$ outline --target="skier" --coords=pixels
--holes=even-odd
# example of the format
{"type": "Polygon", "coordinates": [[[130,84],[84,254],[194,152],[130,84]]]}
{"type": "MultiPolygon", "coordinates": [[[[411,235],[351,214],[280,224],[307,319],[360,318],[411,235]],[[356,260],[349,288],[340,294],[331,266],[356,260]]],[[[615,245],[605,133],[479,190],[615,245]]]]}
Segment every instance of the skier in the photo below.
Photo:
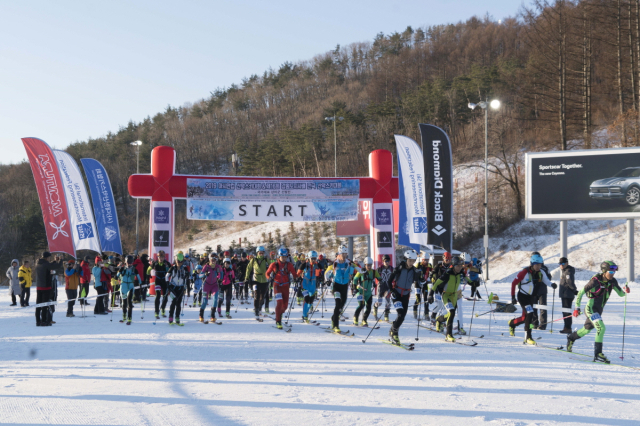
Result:
{"type": "Polygon", "coordinates": [[[246,252],[241,252],[241,259],[236,261],[236,270],[235,268],[236,277],[239,287],[239,291],[240,297],[242,297],[245,303],[250,303],[247,301],[249,296],[248,283],[246,277],[246,272],[249,261],[247,258],[246,252]]]}
{"type": "Polygon", "coordinates": [[[530,259],[530,266],[520,271],[512,283],[511,289],[512,305],[520,304],[523,311],[521,317],[509,321],[509,331],[511,336],[515,336],[515,328],[524,322],[526,332],[525,343],[532,345],[536,344],[532,337],[531,332],[535,318],[535,313],[532,305],[535,303],[535,287],[543,284],[548,287],[557,288],[556,284],[550,282],[547,276],[541,269],[543,262],[543,258],[538,254],[533,254],[530,259]],[[519,290],[516,299],[516,286],[519,290]]]}
{"type": "Polygon", "coordinates": [[[297,275],[302,278],[302,288],[301,292],[303,296],[304,300],[302,320],[307,323],[309,322],[308,315],[316,296],[317,288],[317,279],[318,277],[317,272],[320,268],[317,260],[318,256],[317,252],[312,250],[308,254],[308,258],[306,262],[300,263],[297,269],[297,275]]]}
{"type": "Polygon", "coordinates": [[[567,257],[562,257],[559,261],[561,272],[561,278],[559,288],[559,295],[563,308],[569,310],[569,312],[563,311],[564,323],[564,328],[559,332],[563,334],[570,334],[572,331],[572,312],[570,311],[575,296],[579,293],[575,284],[575,268],[569,265],[567,257]]]}
{"type": "Polygon", "coordinates": [[[162,316],[166,318],[165,310],[168,299],[168,287],[166,279],[166,275],[171,265],[165,260],[165,254],[162,250],[158,252],[158,260],[151,265],[151,274],[155,274],[155,317],[157,320],[160,316],[160,307],[162,310],[162,316]]]}
{"type": "Polygon", "coordinates": [[[421,277],[419,281],[419,285],[415,289],[415,299],[413,307],[413,314],[414,318],[417,318],[418,312],[418,307],[423,300],[424,302],[424,312],[425,318],[428,317],[429,309],[429,305],[427,301],[428,287],[428,278],[430,274],[432,269],[431,265],[426,257],[422,257],[418,267],[421,273],[421,277]]]}
{"type": "Polygon", "coordinates": [[[280,248],[278,251],[279,258],[277,262],[271,264],[266,272],[266,276],[270,278],[273,283],[273,289],[276,302],[276,328],[283,329],[281,321],[282,315],[287,308],[288,304],[291,275],[295,276],[296,272],[294,266],[288,260],[288,250],[285,248],[280,248]]]}
{"type": "MultiPolygon", "coordinates": [[[[437,265],[433,267],[430,278],[432,283],[432,288],[436,281],[449,270],[451,266],[452,256],[450,252],[444,252],[442,258],[442,262],[437,265]]],[[[432,323],[435,323],[436,318],[437,314],[443,310],[444,308],[441,297],[436,297],[434,301],[435,301],[436,306],[431,312],[431,317],[432,323]]],[[[436,323],[436,328],[438,328],[437,325],[436,323]]]]}
{"type": "Polygon", "coordinates": [[[204,275],[203,292],[203,302],[200,310],[199,317],[200,322],[204,321],[203,317],[209,300],[213,296],[211,307],[210,321],[215,323],[215,311],[218,303],[219,283],[222,279],[223,270],[217,263],[217,257],[212,253],[209,257],[210,261],[203,266],[202,271],[202,275],[204,275]]]}
{"type": "Polygon", "coordinates": [[[269,260],[265,258],[265,249],[262,245],[257,248],[257,256],[249,261],[246,268],[245,279],[252,284],[254,295],[254,313],[256,318],[259,318],[263,305],[265,306],[265,312],[269,314],[268,293],[268,286],[266,273],[268,266],[269,260]]]}
{"type": "Polygon", "coordinates": [[[573,316],[578,317],[580,313],[581,300],[584,294],[589,299],[585,308],[585,314],[587,318],[583,327],[579,330],[573,332],[567,336],[567,351],[571,352],[575,341],[590,333],[593,328],[596,328],[597,333],[595,338],[594,351],[594,362],[598,362],[611,363],[603,353],[603,341],[606,328],[603,320],[601,316],[613,289],[620,297],[624,297],[626,293],[630,293],[630,288],[626,284],[622,290],[614,276],[619,267],[612,261],[603,261],[600,266],[602,272],[594,276],[577,295],[573,316]]]}
{"type": "Polygon", "coordinates": [[[468,273],[469,283],[471,287],[471,298],[474,298],[478,300],[482,300],[478,288],[480,285],[480,274],[482,273],[481,264],[477,258],[472,258],[471,262],[468,267],[468,273]]]}
{"type": "MultiPolygon", "coordinates": [[[[547,286],[541,283],[537,283],[534,289],[534,300],[540,305],[547,306],[547,286]]],[[[547,320],[547,309],[539,309],[539,314],[536,320],[540,322],[535,326],[539,330],[546,330],[547,320]]],[[[543,263],[541,266],[541,272],[546,275],[547,279],[550,281],[552,277],[549,270],[547,266],[543,263]]],[[[541,254],[538,251],[532,253],[532,256],[541,254]]]]}
{"type": "Polygon", "coordinates": [[[204,274],[202,273],[203,265],[197,264],[194,269],[194,271],[192,274],[191,280],[194,286],[193,291],[193,305],[195,308],[197,300],[198,306],[202,306],[202,289],[204,274]]]}
{"type": "Polygon", "coordinates": [[[374,281],[383,279],[382,278],[377,270],[373,269],[373,259],[369,257],[364,259],[365,266],[365,270],[357,273],[356,274],[353,280],[357,290],[358,294],[357,298],[358,302],[358,306],[354,314],[353,322],[357,327],[360,314],[363,308],[366,306],[360,326],[367,327],[368,325],[367,320],[371,311],[372,303],[372,292],[374,281]]]}
{"type": "Polygon", "coordinates": [[[223,262],[223,269],[221,291],[220,290],[221,296],[218,300],[218,311],[219,317],[222,317],[221,310],[222,303],[226,301],[226,315],[225,313],[226,318],[231,319],[230,312],[231,303],[232,297],[233,285],[235,281],[235,274],[233,270],[230,258],[225,258],[223,262]]]}
{"type": "Polygon", "coordinates": [[[178,252],[176,256],[176,260],[167,273],[166,278],[168,285],[169,296],[172,300],[171,302],[168,323],[173,324],[175,317],[175,323],[179,325],[182,306],[182,301],[186,291],[187,282],[190,274],[185,258],[182,252],[178,252]]]}
{"type": "Polygon", "coordinates": [[[332,290],[335,300],[335,305],[334,312],[332,316],[332,323],[331,327],[333,331],[339,333],[340,331],[339,324],[343,306],[344,306],[348,295],[348,288],[355,271],[351,263],[347,259],[348,248],[343,245],[338,248],[337,260],[333,264],[333,268],[329,271],[327,271],[327,278],[333,282],[332,290]]]}
{"type": "Polygon", "coordinates": [[[384,312],[384,321],[389,321],[391,288],[392,288],[391,279],[394,269],[390,264],[391,259],[389,255],[384,255],[383,260],[383,264],[378,267],[377,271],[380,278],[378,279],[377,300],[374,305],[374,317],[378,318],[378,309],[384,300],[385,305],[384,312]]]}
{"type": "MultiPolygon", "coordinates": [[[[299,271],[301,265],[306,264],[305,254],[303,253],[297,253],[297,257],[296,255],[295,259],[294,270],[299,271]]],[[[296,294],[296,301],[299,306],[300,306],[303,301],[304,297],[302,293],[302,286],[297,284],[296,289],[297,287],[296,294]]]]}
{"type": "MultiPolygon", "coordinates": [[[[458,302],[458,298],[461,296],[460,285],[461,281],[465,277],[463,273],[464,263],[460,257],[456,256],[451,259],[451,267],[441,276],[435,282],[429,295],[429,301],[433,301],[434,293],[439,292],[442,297],[442,302],[444,309],[439,312],[436,321],[436,329],[440,330],[441,324],[446,321],[446,341],[455,342],[453,335],[453,323],[458,302]],[[446,315],[441,315],[446,311],[446,315]]],[[[460,324],[458,328],[461,335],[464,331],[460,324]]]]}
{"type": "Polygon", "coordinates": [[[415,262],[417,258],[417,253],[413,250],[407,250],[404,254],[405,260],[400,263],[395,269],[390,279],[393,283],[393,287],[391,291],[391,299],[396,310],[397,316],[389,332],[391,340],[394,344],[400,344],[398,333],[401,326],[408,311],[409,297],[410,299],[412,285],[417,287],[420,279],[420,271],[415,266],[415,262]]]}
{"type": "Polygon", "coordinates": [[[117,275],[121,281],[120,286],[120,290],[122,297],[123,318],[120,322],[126,322],[127,326],[131,324],[132,318],[134,284],[137,277],[139,282],[141,279],[133,263],[135,258],[129,254],[126,258],[126,265],[121,267],[117,275]]]}

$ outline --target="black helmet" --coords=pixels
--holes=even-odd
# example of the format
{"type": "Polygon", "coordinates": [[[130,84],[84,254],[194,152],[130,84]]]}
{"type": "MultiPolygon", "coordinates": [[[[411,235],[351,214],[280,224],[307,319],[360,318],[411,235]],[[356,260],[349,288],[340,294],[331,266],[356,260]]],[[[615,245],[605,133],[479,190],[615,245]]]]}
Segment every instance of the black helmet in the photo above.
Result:
{"type": "Polygon", "coordinates": [[[601,263],[600,267],[602,272],[616,271],[618,270],[618,266],[612,261],[605,261],[601,263]]]}
{"type": "Polygon", "coordinates": [[[383,261],[390,261],[391,259],[389,255],[384,255],[383,257],[383,261]]]}
{"type": "Polygon", "coordinates": [[[458,256],[456,256],[452,258],[451,265],[454,266],[460,266],[464,265],[464,261],[458,256]]]}
{"type": "Polygon", "coordinates": [[[568,259],[565,257],[561,257],[559,260],[560,265],[561,264],[566,263],[568,263],[568,259]]]}
{"type": "Polygon", "coordinates": [[[243,258],[246,258],[247,257],[247,253],[243,251],[241,254],[242,259],[243,258]]]}
{"type": "Polygon", "coordinates": [[[126,258],[126,262],[130,264],[132,264],[134,261],[134,257],[132,255],[128,255],[126,258]]]}
{"type": "Polygon", "coordinates": [[[91,259],[92,258],[88,255],[87,254],[84,258],[85,261],[89,262],[91,259]]]}

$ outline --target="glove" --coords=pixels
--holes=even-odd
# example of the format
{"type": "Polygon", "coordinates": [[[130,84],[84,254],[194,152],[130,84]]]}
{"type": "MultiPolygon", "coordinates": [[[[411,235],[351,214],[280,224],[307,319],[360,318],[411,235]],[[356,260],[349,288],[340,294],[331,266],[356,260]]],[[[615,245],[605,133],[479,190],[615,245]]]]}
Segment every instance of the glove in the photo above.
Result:
{"type": "Polygon", "coordinates": [[[578,317],[580,314],[580,310],[581,309],[577,308],[573,311],[573,316],[576,317],[578,317]]]}
{"type": "Polygon", "coordinates": [[[577,296],[579,292],[576,290],[574,292],[574,296],[577,296]]]}
{"type": "Polygon", "coordinates": [[[625,285],[624,289],[623,289],[625,293],[630,293],[630,289],[628,285],[625,285]]]}
{"type": "Polygon", "coordinates": [[[517,300],[515,295],[512,295],[512,303],[513,305],[517,305],[517,300]]]}
{"type": "Polygon", "coordinates": [[[556,283],[552,283],[551,287],[555,290],[556,288],[557,290],[557,285],[556,283]]]}
{"type": "Polygon", "coordinates": [[[431,291],[428,296],[427,301],[429,304],[433,304],[434,302],[434,295],[433,291],[431,291]]]}

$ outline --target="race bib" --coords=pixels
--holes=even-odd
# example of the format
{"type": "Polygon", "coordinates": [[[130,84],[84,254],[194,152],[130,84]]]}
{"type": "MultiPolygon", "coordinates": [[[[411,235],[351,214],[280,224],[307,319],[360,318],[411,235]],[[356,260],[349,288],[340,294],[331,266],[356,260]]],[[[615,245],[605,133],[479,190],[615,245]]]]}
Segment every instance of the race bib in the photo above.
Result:
{"type": "Polygon", "coordinates": [[[415,294],[417,295],[421,294],[421,288],[417,287],[415,289],[415,294]]]}
{"type": "Polygon", "coordinates": [[[450,302],[446,304],[445,307],[448,310],[453,310],[455,309],[452,303],[450,302]]]}
{"type": "Polygon", "coordinates": [[[590,316],[591,321],[594,322],[602,320],[601,315],[599,313],[595,313],[590,316]]]}
{"type": "Polygon", "coordinates": [[[339,292],[335,292],[334,294],[334,298],[337,299],[341,299],[341,296],[339,292]]]}
{"type": "Polygon", "coordinates": [[[239,282],[239,284],[238,282],[239,286],[244,286],[244,282],[239,282]]]}
{"type": "Polygon", "coordinates": [[[396,310],[402,309],[403,308],[402,303],[401,301],[398,301],[394,303],[393,306],[396,310]]]}
{"type": "Polygon", "coordinates": [[[275,299],[278,300],[282,300],[282,293],[276,293],[275,295],[275,299]]]}
{"type": "Polygon", "coordinates": [[[303,297],[307,297],[309,294],[310,293],[306,290],[303,290],[302,293],[303,297]]]}
{"type": "Polygon", "coordinates": [[[364,300],[363,295],[358,294],[356,298],[358,302],[362,302],[364,300]]]}
{"type": "Polygon", "coordinates": [[[532,306],[530,305],[526,305],[525,308],[526,312],[529,313],[533,313],[534,310],[532,306]]]}
{"type": "Polygon", "coordinates": [[[435,296],[435,300],[441,302],[442,302],[442,296],[440,294],[436,294],[435,296]]]}

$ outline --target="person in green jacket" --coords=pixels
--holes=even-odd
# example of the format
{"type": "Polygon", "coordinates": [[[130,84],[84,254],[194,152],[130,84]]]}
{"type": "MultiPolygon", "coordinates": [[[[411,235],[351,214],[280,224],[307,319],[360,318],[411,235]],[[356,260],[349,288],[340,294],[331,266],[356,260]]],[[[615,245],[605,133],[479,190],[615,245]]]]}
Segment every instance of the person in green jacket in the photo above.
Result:
{"type": "Polygon", "coordinates": [[[368,256],[365,260],[365,271],[357,272],[353,280],[354,285],[356,286],[357,294],[358,306],[354,314],[353,320],[353,324],[357,326],[361,311],[366,306],[360,326],[367,327],[368,325],[367,320],[371,311],[372,303],[372,290],[375,279],[381,280],[382,279],[377,270],[373,269],[374,260],[368,256]]]}
{"type": "MultiPolygon", "coordinates": [[[[250,281],[252,284],[254,292],[254,312],[256,317],[260,316],[260,312],[263,305],[265,296],[268,298],[267,289],[268,291],[268,284],[266,275],[266,271],[269,264],[268,260],[265,256],[265,249],[262,245],[257,248],[257,255],[249,261],[246,271],[245,280],[250,281]]],[[[269,314],[268,304],[265,310],[269,314]]]]}
{"type": "Polygon", "coordinates": [[[610,363],[607,357],[602,353],[604,336],[606,328],[601,316],[604,308],[613,290],[621,297],[630,292],[629,288],[626,284],[622,290],[614,276],[619,267],[612,261],[605,261],[601,263],[601,273],[594,276],[577,295],[573,317],[579,316],[580,312],[581,299],[585,294],[588,300],[585,310],[587,318],[583,327],[579,330],[573,332],[567,336],[567,351],[571,352],[575,341],[590,333],[591,330],[595,328],[597,332],[595,339],[594,350],[594,362],[599,362],[610,363]]]}
{"type": "Polygon", "coordinates": [[[440,293],[442,297],[442,304],[447,312],[446,316],[441,314],[436,318],[436,329],[439,330],[443,322],[446,322],[446,340],[450,342],[455,342],[453,335],[453,323],[458,300],[460,283],[463,278],[463,269],[464,265],[463,260],[457,256],[452,259],[450,268],[436,280],[429,293],[428,303],[433,303],[435,292],[440,293]]]}

